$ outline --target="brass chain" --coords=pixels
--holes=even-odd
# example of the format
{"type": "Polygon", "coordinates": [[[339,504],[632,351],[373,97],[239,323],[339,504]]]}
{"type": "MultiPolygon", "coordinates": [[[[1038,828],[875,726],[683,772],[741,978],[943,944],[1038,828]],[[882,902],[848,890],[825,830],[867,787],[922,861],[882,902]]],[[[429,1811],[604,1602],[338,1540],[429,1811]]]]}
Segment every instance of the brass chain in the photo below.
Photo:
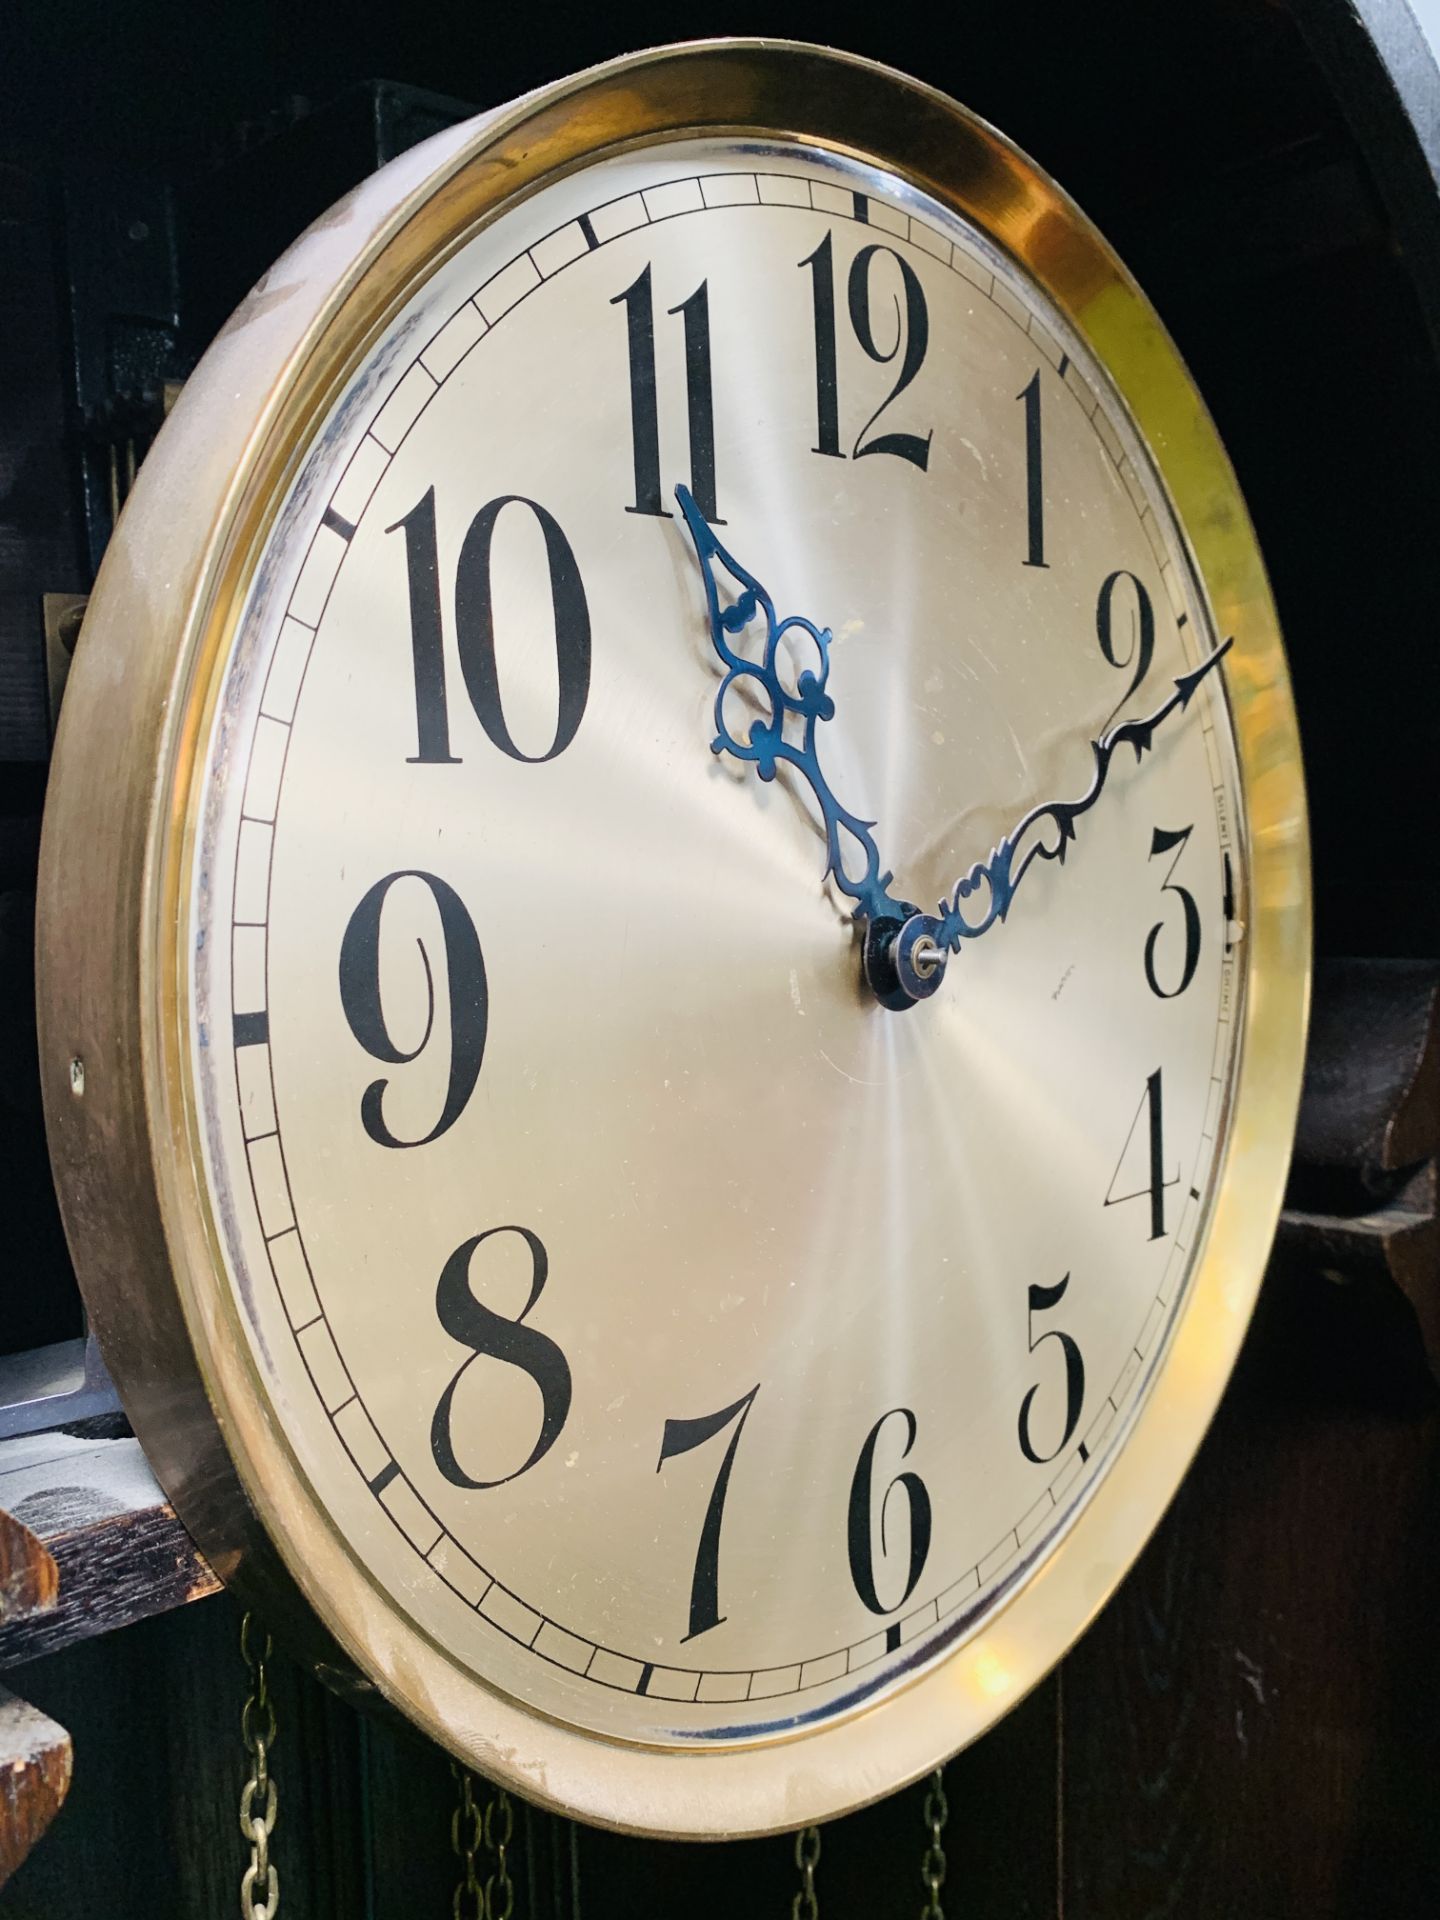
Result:
{"type": "Polygon", "coordinates": [[[514,1823],[512,1803],[504,1790],[499,1789],[486,1807],[484,1833],[487,1847],[495,1858],[495,1869],[485,1883],[485,1920],[510,1920],[514,1910],[514,1888],[508,1865],[508,1850],[512,1840],[514,1823]]]}
{"type": "Polygon", "coordinates": [[[821,1836],[818,1827],[810,1826],[796,1832],[794,1852],[795,1864],[801,1876],[801,1886],[794,1896],[792,1904],[792,1920],[818,1920],[819,1910],[815,1884],[815,1873],[821,1854],[821,1836]]]}
{"type": "Polygon", "coordinates": [[[943,1769],[937,1768],[931,1777],[924,1802],[924,1817],[928,1831],[928,1843],[922,1860],[921,1875],[926,1891],[926,1899],[921,1911],[921,1920],[944,1920],[940,1894],[946,1878],[947,1860],[943,1845],[943,1837],[949,1811],[944,1785],[943,1769]]]}
{"type": "Polygon", "coordinates": [[[482,1812],[474,1797],[474,1775],[452,1760],[451,1770],[457,1786],[457,1803],[451,1819],[451,1845],[462,1870],[452,1901],[453,1920],[512,1920],[515,1901],[508,1856],[513,1837],[514,1823],[513,1806],[504,1790],[497,1790],[482,1812]],[[482,1883],[479,1859],[482,1849],[494,1856],[495,1868],[482,1883]]]}
{"type": "Polygon", "coordinates": [[[265,1665],[273,1650],[269,1634],[247,1610],[241,1622],[240,1651],[250,1676],[250,1690],[241,1713],[241,1734],[252,1764],[238,1804],[240,1829],[251,1848],[251,1860],[241,1879],[240,1908],[242,1920],[272,1920],[278,1909],[280,1897],[278,1871],[268,1852],[277,1814],[277,1787],[269,1768],[270,1753],[278,1733],[265,1665]]]}
{"type": "Polygon", "coordinates": [[[453,1920],[484,1920],[485,1904],[483,1884],[480,1879],[477,1858],[484,1844],[484,1817],[474,1798],[472,1775],[452,1759],[451,1771],[457,1786],[457,1803],[451,1818],[451,1844],[461,1868],[461,1876],[455,1888],[452,1904],[453,1920]]]}

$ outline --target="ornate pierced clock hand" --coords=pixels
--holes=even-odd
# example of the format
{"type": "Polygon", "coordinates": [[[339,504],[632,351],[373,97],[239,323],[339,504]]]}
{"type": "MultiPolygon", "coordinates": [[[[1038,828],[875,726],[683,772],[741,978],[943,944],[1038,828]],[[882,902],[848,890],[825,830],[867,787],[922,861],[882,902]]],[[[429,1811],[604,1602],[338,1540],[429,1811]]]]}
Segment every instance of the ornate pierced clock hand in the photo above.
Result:
{"type": "Polygon", "coordinates": [[[827,690],[832,633],[797,615],[778,620],[774,603],[764,586],[721,545],[683,484],[675,492],[694,544],[706,590],[712,643],[725,671],[714,705],[716,733],[711,749],[754,765],[763,781],[773,781],[780,762],[793,766],[809,785],[821,810],[827,844],[827,872],[870,927],[882,922],[897,928],[917,910],[889,893],[893,873],[882,870],[882,860],[871,830],[876,823],[862,820],[842,806],[820,767],[816,734],[819,724],[834,717],[835,706],[827,690]],[[768,717],[752,721],[746,740],[736,738],[724,717],[727,697],[738,683],[759,693],[768,705],[768,717]],[[794,693],[780,680],[779,655],[782,641],[791,631],[807,635],[818,653],[819,674],[807,667],[799,673],[794,693]],[[754,662],[731,646],[729,636],[740,636],[759,613],[766,621],[763,659],[754,662]],[[864,854],[864,873],[853,878],[843,863],[842,835],[847,835],[864,854]],[[740,588],[733,605],[721,607],[717,566],[740,588]],[[800,723],[801,744],[785,739],[785,721],[791,715],[800,723]]]}
{"type": "Polygon", "coordinates": [[[1216,666],[1233,644],[1233,636],[1220,644],[1197,666],[1174,680],[1174,692],[1151,715],[1122,722],[1093,742],[1094,772],[1090,788],[1075,802],[1045,802],[1032,808],[990,854],[961,877],[949,899],[941,903],[933,934],[936,944],[957,952],[962,939],[977,937],[1006,915],[1022,880],[1037,859],[1064,861],[1069,842],[1075,838],[1075,822],[1093,807],[1104,788],[1115,753],[1123,744],[1134,746],[1137,763],[1152,746],[1155,730],[1171,713],[1185,709],[1202,679],[1216,666]],[[1047,819],[1055,825],[1058,836],[1053,845],[1038,837],[1015,865],[1016,853],[1028,833],[1047,819]],[[978,922],[967,921],[959,905],[984,885],[988,890],[988,905],[978,922]]]}
{"type": "Polygon", "coordinates": [[[1217,665],[1234,642],[1229,637],[1196,667],[1174,679],[1174,692],[1149,716],[1122,721],[1093,742],[1094,772],[1089,789],[1074,802],[1046,802],[1032,807],[986,859],[971,866],[932,916],[894,897],[871,828],[841,806],[819,766],[816,725],[833,717],[835,704],[827,691],[831,634],[798,615],[777,621],[774,604],[764,587],[718,541],[683,485],[676,495],[693,540],[705,584],[712,642],[726,672],[714,702],[717,734],[711,748],[755,765],[762,779],[770,781],[783,760],[804,776],[821,808],[827,838],[827,869],[865,922],[864,966],[867,980],[882,1004],[899,1011],[932,994],[943,978],[947,956],[1006,917],[1021,882],[1037,859],[1063,861],[1078,820],[1095,805],[1105,787],[1115,754],[1123,744],[1134,747],[1137,763],[1152,746],[1155,731],[1171,713],[1185,710],[1203,678],[1217,665]],[[755,680],[769,703],[769,718],[752,723],[747,741],[738,741],[724,721],[724,702],[731,687],[740,680],[755,680]],[[801,671],[793,694],[781,682],[776,663],[781,639],[793,629],[809,635],[819,653],[820,673],[801,671]],[[767,626],[763,662],[755,663],[731,647],[726,636],[740,633],[762,612],[767,626]],[[840,832],[847,832],[866,853],[866,873],[852,880],[841,863],[840,832]],[[742,589],[732,607],[721,608],[716,564],[742,589]],[[984,887],[989,897],[982,916],[967,920],[960,905],[984,887]],[[784,720],[791,713],[804,721],[800,747],[784,739],[784,720]],[[1053,844],[1041,834],[1020,852],[1027,836],[1048,820],[1058,831],[1053,844]]]}

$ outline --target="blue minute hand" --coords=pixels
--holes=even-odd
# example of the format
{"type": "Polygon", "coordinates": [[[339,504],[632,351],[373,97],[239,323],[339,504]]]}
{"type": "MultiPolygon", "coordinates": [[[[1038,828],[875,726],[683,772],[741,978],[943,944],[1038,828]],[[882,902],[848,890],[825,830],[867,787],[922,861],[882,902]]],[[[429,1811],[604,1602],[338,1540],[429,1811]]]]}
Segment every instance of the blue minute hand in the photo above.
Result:
{"type": "Polygon", "coordinates": [[[1176,678],[1172,694],[1149,716],[1121,722],[1092,743],[1094,770],[1089,788],[1075,802],[1045,802],[1032,808],[988,856],[967,870],[933,916],[894,896],[869,823],[842,807],[818,763],[817,728],[835,714],[828,688],[832,633],[797,615],[779,621],[769,592],[719,543],[688,489],[680,485],[675,493],[693,542],[705,587],[712,644],[724,670],[714,709],[716,733],[711,749],[755,766],[762,780],[772,781],[781,762],[792,766],[808,784],[821,811],[827,846],[826,873],[852,902],[865,933],[864,972],[881,1003],[900,1011],[937,990],[947,957],[1006,917],[1020,883],[1037,859],[1063,861],[1078,820],[1095,805],[1106,784],[1115,754],[1123,744],[1133,747],[1137,761],[1151,748],[1155,731],[1171,713],[1186,709],[1198,686],[1233,644],[1228,638],[1196,667],[1176,678]],[[808,636],[819,665],[801,670],[792,693],[781,681],[778,662],[781,643],[791,632],[808,636]],[[760,698],[767,711],[751,723],[745,740],[735,737],[724,715],[727,696],[739,685],[760,698]],[[733,645],[757,617],[764,617],[764,644],[761,658],[753,661],[733,645]],[[864,872],[853,876],[844,865],[845,838],[864,856],[864,872]],[[972,920],[961,905],[984,888],[984,909],[972,920]],[[785,739],[785,721],[792,716],[801,741],[785,739]],[[727,576],[729,604],[722,606],[719,573],[727,576]],[[1056,829],[1053,844],[1041,829],[1047,824],[1056,829]]]}
{"type": "Polygon", "coordinates": [[[963,875],[929,927],[935,945],[957,952],[963,939],[975,938],[1006,917],[1020,883],[1037,859],[1064,861],[1069,842],[1075,838],[1075,822],[1094,806],[1105,786],[1114,755],[1123,744],[1133,746],[1137,763],[1152,746],[1155,731],[1171,713],[1185,710],[1203,678],[1215,668],[1233,644],[1233,635],[1214,649],[1198,666],[1175,678],[1171,695],[1149,716],[1123,721],[1091,743],[1095,767],[1089,788],[1077,801],[1041,803],[1030,810],[984,861],[976,863],[963,875]],[[987,896],[982,913],[974,921],[967,919],[960,904],[985,887],[987,896]],[[1057,829],[1053,845],[1042,832],[1015,859],[1027,836],[1045,822],[1057,829]]]}

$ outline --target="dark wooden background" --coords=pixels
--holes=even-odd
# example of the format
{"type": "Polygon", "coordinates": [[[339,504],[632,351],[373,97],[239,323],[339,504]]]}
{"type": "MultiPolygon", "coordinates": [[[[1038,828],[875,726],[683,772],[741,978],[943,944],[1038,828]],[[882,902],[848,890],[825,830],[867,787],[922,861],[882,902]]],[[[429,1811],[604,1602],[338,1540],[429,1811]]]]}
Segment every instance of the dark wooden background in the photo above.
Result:
{"type": "MultiPolygon", "coordinates": [[[[627,3],[578,15],[437,1],[411,9],[233,0],[226,7],[22,0],[0,16],[0,1119],[0,1353],[75,1332],[79,1312],[50,1193],[34,1088],[27,921],[49,733],[37,617],[41,592],[87,588],[106,517],[82,483],[99,443],[162,372],[180,375],[271,256],[361,173],[452,110],[412,88],[483,107],[604,55],[686,34],[761,30],[828,41],[889,60],[950,91],[1004,127],[1072,189],[1149,289],[1206,392],[1240,472],[1272,571],[1296,679],[1314,812],[1319,949],[1374,958],[1440,954],[1435,824],[1440,715],[1436,532],[1440,524],[1440,223],[1426,158],[1348,0],[972,0],[962,9],[704,5],[685,14],[627,3]],[[381,76],[401,91],[352,91],[381,76]]],[[[1007,1920],[1429,1920],[1440,1908],[1440,1404],[1413,1308],[1380,1274],[1327,1274],[1300,1253],[1273,1266],[1240,1370],[1190,1480],[1124,1589],[1070,1659],[1007,1722],[950,1766],[947,1913],[1007,1920]]],[[[75,1784],[55,1826],[0,1899],[17,1920],[234,1912],[241,1849],[238,1613],[223,1595],[11,1671],[5,1681],[75,1736],[75,1784]]],[[[277,1658],[278,1859],[290,1915],[396,1917],[449,1911],[452,1785],[444,1758],[384,1725],[367,1723],[277,1658]]],[[[797,1880],[787,1839],[705,1849],[635,1842],[527,1814],[517,1850],[520,1917],[786,1914],[797,1880]]],[[[910,1916],[920,1910],[923,1789],[827,1829],[818,1888],[826,1915],[910,1916]]],[[[1397,46],[1399,0],[1365,0],[1362,10],[1397,46]]]]}

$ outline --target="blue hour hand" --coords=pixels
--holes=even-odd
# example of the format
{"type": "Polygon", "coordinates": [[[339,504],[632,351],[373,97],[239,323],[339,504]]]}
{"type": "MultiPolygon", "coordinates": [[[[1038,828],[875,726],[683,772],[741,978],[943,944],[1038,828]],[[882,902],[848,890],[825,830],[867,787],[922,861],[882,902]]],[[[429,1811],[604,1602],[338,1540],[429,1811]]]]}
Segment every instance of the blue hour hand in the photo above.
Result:
{"type": "Polygon", "coordinates": [[[839,803],[820,764],[818,729],[835,714],[834,700],[827,690],[832,633],[797,615],[780,620],[769,592],[717,539],[685,486],[675,492],[693,543],[705,587],[712,644],[724,671],[714,704],[715,735],[711,750],[754,766],[762,780],[772,782],[781,763],[792,767],[810,786],[822,818],[827,850],[826,872],[870,929],[883,922],[897,930],[916,910],[889,892],[893,874],[885,869],[872,830],[875,822],[862,820],[839,803]],[[732,729],[726,713],[746,697],[760,710],[741,739],[732,729]],[[812,656],[788,687],[781,675],[782,650],[788,638],[795,651],[812,656]],[[753,659],[739,649],[756,621],[763,621],[763,644],[753,659]]]}

